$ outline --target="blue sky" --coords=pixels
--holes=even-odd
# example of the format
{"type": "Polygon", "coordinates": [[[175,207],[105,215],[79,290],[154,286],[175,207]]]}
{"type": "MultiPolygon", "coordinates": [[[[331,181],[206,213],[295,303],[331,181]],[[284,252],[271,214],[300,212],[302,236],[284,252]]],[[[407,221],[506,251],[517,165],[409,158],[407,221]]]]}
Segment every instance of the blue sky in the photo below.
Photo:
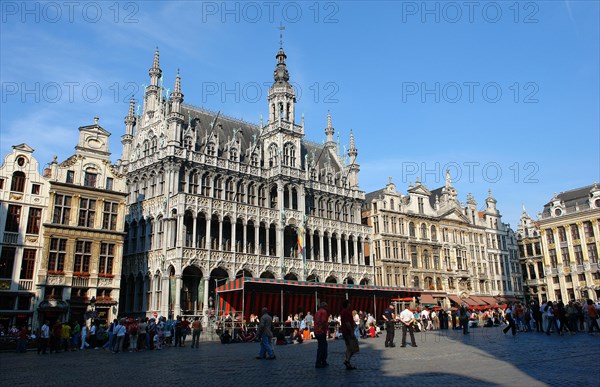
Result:
{"type": "Polygon", "coordinates": [[[159,46],[165,86],[172,89],[176,72],[180,68],[185,102],[258,123],[260,113],[267,117],[266,93],[272,77],[279,40],[279,23],[285,24],[284,43],[291,79],[298,90],[297,112],[305,114],[307,139],[322,142],[328,109],[342,146],[347,145],[350,128],[354,131],[359,154],[361,188],[368,192],[383,187],[391,175],[402,192],[418,175],[431,190],[443,184],[444,167],[449,167],[462,202],[471,191],[482,208],[490,188],[506,221],[516,226],[523,203],[533,217],[555,193],[600,181],[599,52],[599,1],[481,2],[392,1],[386,2],[157,2],[73,2],[2,3],[0,73],[2,96],[0,123],[0,154],[5,155],[14,144],[29,143],[43,166],[56,154],[61,161],[73,153],[79,126],[92,123],[95,114],[111,135],[113,161],[119,158],[123,121],[131,93],[140,101],[142,84],[147,84],[154,47],[159,46]]]}

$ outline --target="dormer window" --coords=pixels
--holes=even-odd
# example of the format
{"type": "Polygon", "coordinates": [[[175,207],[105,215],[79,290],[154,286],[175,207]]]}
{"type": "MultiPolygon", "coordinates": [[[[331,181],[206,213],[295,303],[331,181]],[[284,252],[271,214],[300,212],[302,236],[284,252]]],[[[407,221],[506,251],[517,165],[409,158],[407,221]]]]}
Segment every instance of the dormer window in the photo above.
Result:
{"type": "Polygon", "coordinates": [[[74,171],[68,170],[66,176],[66,183],[71,184],[75,183],[74,182],[74,171]]]}
{"type": "Polygon", "coordinates": [[[85,173],[84,182],[84,186],[87,187],[92,187],[92,188],[96,187],[97,175],[96,173],[86,171],[85,173]]]}
{"type": "Polygon", "coordinates": [[[230,161],[236,162],[237,160],[237,150],[238,149],[232,148],[230,150],[230,158],[229,156],[230,161]]]}

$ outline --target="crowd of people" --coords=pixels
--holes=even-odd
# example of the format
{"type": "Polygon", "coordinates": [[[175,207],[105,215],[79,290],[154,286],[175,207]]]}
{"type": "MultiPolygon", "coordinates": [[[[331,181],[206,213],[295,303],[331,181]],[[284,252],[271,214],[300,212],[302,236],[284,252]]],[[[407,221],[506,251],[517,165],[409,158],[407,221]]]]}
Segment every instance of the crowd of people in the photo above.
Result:
{"type": "MultiPolygon", "coordinates": [[[[533,332],[575,335],[579,332],[600,332],[600,304],[594,304],[591,299],[584,302],[570,301],[565,305],[562,301],[538,303],[510,303],[500,307],[477,310],[465,305],[455,308],[406,308],[396,316],[395,306],[391,304],[380,317],[361,310],[351,310],[345,299],[343,310],[335,315],[322,305],[314,316],[310,312],[290,315],[283,321],[263,310],[260,316],[251,314],[248,320],[241,320],[232,314],[224,316],[219,331],[221,342],[225,344],[240,342],[261,342],[261,351],[258,357],[268,359],[275,358],[272,345],[287,345],[313,339],[318,342],[321,354],[316,363],[317,368],[325,367],[322,353],[328,339],[344,339],[347,345],[352,338],[376,338],[385,330],[385,347],[394,347],[394,330],[402,328],[402,346],[406,346],[406,334],[410,333],[412,345],[416,347],[414,332],[459,329],[466,335],[471,328],[506,325],[502,330],[506,334],[510,331],[514,336],[519,332],[533,332]]],[[[0,335],[15,338],[18,352],[25,352],[29,343],[34,340],[37,344],[37,353],[42,354],[91,349],[104,349],[114,353],[164,349],[170,347],[185,347],[187,337],[191,336],[191,348],[198,348],[200,335],[203,330],[202,321],[197,317],[190,319],[180,316],[172,320],[161,316],[157,318],[120,318],[106,325],[93,320],[88,326],[85,321],[44,323],[35,334],[27,326],[6,328],[0,325],[0,335]]],[[[349,363],[353,352],[347,351],[348,367],[354,367],[349,363]]]]}

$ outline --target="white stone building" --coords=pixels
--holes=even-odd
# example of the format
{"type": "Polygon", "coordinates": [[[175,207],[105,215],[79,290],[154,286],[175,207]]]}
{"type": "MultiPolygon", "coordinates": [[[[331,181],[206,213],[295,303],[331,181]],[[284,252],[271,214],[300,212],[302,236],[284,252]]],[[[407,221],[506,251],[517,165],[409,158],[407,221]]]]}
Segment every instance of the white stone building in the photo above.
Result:
{"type": "Polygon", "coordinates": [[[10,326],[26,324],[30,326],[35,322],[34,307],[39,297],[36,273],[41,263],[43,242],[42,233],[42,220],[47,212],[49,183],[41,176],[38,162],[33,155],[33,149],[26,144],[13,146],[13,151],[7,154],[0,169],[0,323],[6,328],[10,326]]]}
{"type": "Polygon", "coordinates": [[[327,117],[325,145],[305,141],[304,119],[298,124],[296,118],[296,99],[285,63],[286,55],[281,48],[278,52],[273,84],[268,93],[268,122],[256,125],[184,104],[180,76],[176,76],[173,92],[167,96],[161,85],[162,73],[157,49],[150,72],[150,84],[145,90],[142,113],[136,116],[133,99],[125,121],[126,131],[123,137],[123,169],[126,173],[129,196],[126,229],[128,233],[124,258],[121,305],[123,313],[130,315],[199,315],[208,308],[216,286],[240,276],[360,284],[373,284],[373,266],[365,246],[369,240],[369,228],[361,224],[360,209],[365,196],[358,186],[357,150],[351,133],[348,154],[343,154],[335,140],[331,117],[327,117]]]}

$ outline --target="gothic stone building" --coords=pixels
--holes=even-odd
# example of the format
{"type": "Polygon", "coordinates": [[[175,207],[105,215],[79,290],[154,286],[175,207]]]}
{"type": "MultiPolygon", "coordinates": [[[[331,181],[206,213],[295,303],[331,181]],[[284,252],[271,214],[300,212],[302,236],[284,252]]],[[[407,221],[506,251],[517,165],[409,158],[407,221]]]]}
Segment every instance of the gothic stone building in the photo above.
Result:
{"type": "MultiPolygon", "coordinates": [[[[600,268],[598,258],[599,239],[600,233],[600,188],[595,184],[555,195],[544,207],[538,219],[538,229],[542,246],[543,261],[545,280],[543,288],[538,288],[536,296],[540,299],[559,300],[566,302],[573,299],[600,299],[600,268]]],[[[540,274],[538,270],[538,279],[540,274]]]]}
{"type": "Polygon", "coordinates": [[[124,236],[123,230],[125,210],[125,179],[116,166],[111,164],[108,143],[109,132],[100,126],[96,117],[94,124],[79,128],[79,138],[75,154],[59,164],[55,158],[44,172],[49,184],[49,208],[43,225],[44,245],[41,265],[37,275],[37,280],[41,287],[41,301],[38,306],[41,319],[78,320],[92,318],[86,312],[94,310],[100,320],[109,320],[117,316],[120,285],[122,248],[124,236]]]}
{"type": "Polygon", "coordinates": [[[35,320],[34,313],[34,305],[39,293],[35,276],[42,254],[42,220],[47,209],[48,183],[40,174],[38,162],[33,156],[33,149],[26,144],[13,146],[13,151],[6,156],[0,170],[0,230],[0,308],[0,324],[7,328],[13,325],[20,326],[24,324],[31,326],[35,320]]]}
{"type": "Polygon", "coordinates": [[[420,299],[441,305],[448,305],[450,301],[484,306],[521,296],[521,277],[515,236],[509,226],[501,222],[501,216],[496,207],[496,200],[489,194],[484,211],[478,211],[475,199],[469,193],[466,206],[458,202],[456,189],[452,186],[448,172],[445,185],[432,191],[419,181],[409,187],[407,195],[399,193],[391,179],[385,188],[367,194],[363,216],[366,222],[373,226],[373,256],[376,284],[386,286],[404,286],[421,287],[430,297],[420,299]]]}
{"type": "Polygon", "coordinates": [[[184,104],[180,77],[177,73],[173,93],[167,96],[163,91],[158,49],[149,72],[151,84],[145,88],[142,115],[135,115],[133,99],[125,119],[126,131],[123,137],[123,169],[126,173],[129,196],[126,226],[127,234],[120,305],[127,315],[199,315],[210,306],[215,287],[240,276],[342,283],[373,284],[373,270],[371,258],[364,254],[370,231],[368,227],[361,225],[360,211],[364,196],[358,185],[357,150],[351,133],[348,154],[343,156],[334,139],[334,129],[329,115],[325,132],[328,140],[322,145],[306,141],[304,123],[296,124],[295,93],[289,82],[285,51],[279,49],[273,82],[268,94],[269,119],[266,124],[255,125],[184,104]]]}

